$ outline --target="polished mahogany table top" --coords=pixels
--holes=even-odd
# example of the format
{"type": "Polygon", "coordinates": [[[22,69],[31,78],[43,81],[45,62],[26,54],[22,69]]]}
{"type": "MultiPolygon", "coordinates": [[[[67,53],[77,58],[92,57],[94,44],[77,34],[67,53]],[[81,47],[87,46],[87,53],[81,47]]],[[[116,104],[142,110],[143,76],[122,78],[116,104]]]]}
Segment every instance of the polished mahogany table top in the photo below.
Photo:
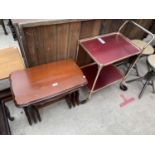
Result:
{"type": "Polygon", "coordinates": [[[80,69],[74,61],[70,60],[61,60],[63,61],[59,61],[29,68],[20,71],[16,71],[14,72],[10,75],[10,79],[11,87],[15,102],[17,106],[23,107],[44,100],[49,99],[70,91],[74,89],[78,89],[82,86],[87,84],[87,81],[85,77],[80,69]]]}
{"type": "Polygon", "coordinates": [[[104,35],[99,37],[84,39],[80,41],[80,44],[91,57],[95,62],[101,65],[105,66],[119,61],[132,56],[137,55],[140,53],[140,49],[138,48],[128,39],[126,37],[119,33],[110,33],[112,34],[104,35]],[[100,38],[101,38],[102,41],[101,42],[97,39],[100,38]]]}

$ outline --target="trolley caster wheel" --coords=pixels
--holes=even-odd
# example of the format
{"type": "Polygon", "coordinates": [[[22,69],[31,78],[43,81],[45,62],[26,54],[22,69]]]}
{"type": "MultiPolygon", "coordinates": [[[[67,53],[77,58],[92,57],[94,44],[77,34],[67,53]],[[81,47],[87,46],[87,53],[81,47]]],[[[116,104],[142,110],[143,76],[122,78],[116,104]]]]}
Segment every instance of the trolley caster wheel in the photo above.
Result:
{"type": "Polygon", "coordinates": [[[13,117],[8,118],[10,121],[14,121],[16,119],[13,117]]]}
{"type": "Polygon", "coordinates": [[[123,85],[120,85],[120,89],[124,91],[128,90],[127,86],[123,85]]]}
{"type": "Polygon", "coordinates": [[[86,104],[88,100],[89,99],[85,99],[85,100],[80,101],[80,104],[86,104]]]}

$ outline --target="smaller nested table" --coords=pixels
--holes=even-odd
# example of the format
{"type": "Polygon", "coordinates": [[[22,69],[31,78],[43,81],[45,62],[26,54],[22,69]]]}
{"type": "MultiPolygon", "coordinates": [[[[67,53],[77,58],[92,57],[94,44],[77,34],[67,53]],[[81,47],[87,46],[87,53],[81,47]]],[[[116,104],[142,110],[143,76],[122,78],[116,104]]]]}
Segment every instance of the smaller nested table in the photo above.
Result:
{"type": "Polygon", "coordinates": [[[41,121],[41,118],[38,111],[37,106],[40,105],[54,101],[59,99],[64,98],[66,99],[69,106],[70,107],[73,105],[79,104],[79,95],[78,91],[79,89],[87,84],[87,81],[82,71],[81,70],[73,60],[61,60],[63,61],[59,61],[29,68],[20,71],[16,71],[11,74],[10,78],[11,88],[14,98],[15,104],[19,107],[23,107],[24,109],[30,125],[32,124],[32,121],[37,122],[37,120],[41,121]]]}

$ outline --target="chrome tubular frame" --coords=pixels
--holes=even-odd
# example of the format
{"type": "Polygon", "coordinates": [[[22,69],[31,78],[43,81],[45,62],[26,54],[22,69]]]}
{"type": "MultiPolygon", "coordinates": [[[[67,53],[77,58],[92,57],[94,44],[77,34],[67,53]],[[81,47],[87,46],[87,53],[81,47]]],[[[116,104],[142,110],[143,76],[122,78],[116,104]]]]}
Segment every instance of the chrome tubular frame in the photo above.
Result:
{"type": "Polygon", "coordinates": [[[130,67],[127,72],[123,79],[122,78],[121,84],[122,86],[123,82],[125,82],[126,79],[131,70],[135,65],[137,63],[143,52],[147,47],[147,46],[151,44],[151,43],[154,39],[155,38],[153,34],[149,31],[140,25],[135,22],[131,20],[128,20],[124,22],[120,27],[118,31],[120,34],[121,32],[121,30],[129,23],[130,23],[137,27],[148,34],[150,34],[152,38],[141,50],[139,55],[138,55],[136,59],[130,67]]]}

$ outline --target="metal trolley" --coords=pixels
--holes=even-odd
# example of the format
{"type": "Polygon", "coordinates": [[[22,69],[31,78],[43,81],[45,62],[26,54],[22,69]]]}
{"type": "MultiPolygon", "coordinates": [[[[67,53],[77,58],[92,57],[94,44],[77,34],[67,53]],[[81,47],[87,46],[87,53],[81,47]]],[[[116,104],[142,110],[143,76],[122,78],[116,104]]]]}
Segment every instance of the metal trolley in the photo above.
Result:
{"type": "Polygon", "coordinates": [[[120,82],[120,88],[123,90],[127,90],[127,85],[126,87],[125,82],[130,72],[135,65],[138,61],[146,47],[153,41],[154,37],[154,35],[142,26],[131,20],[126,20],[120,27],[118,31],[113,33],[97,36],[91,38],[87,38],[80,40],[77,49],[76,61],[78,60],[79,46],[81,46],[87,54],[91,57],[94,62],[87,65],[81,67],[88,81],[89,94],[88,99],[91,97],[92,93],[93,93],[101,89],[113,84],[117,82],[120,82]],[[130,39],[125,36],[121,32],[124,27],[130,23],[137,27],[148,34],[152,35],[152,39],[142,48],[144,49],[140,49],[133,44],[130,39]],[[134,56],[135,58],[133,62],[132,62],[125,75],[122,75],[122,74],[117,68],[114,64],[131,57],[134,56]]]}

